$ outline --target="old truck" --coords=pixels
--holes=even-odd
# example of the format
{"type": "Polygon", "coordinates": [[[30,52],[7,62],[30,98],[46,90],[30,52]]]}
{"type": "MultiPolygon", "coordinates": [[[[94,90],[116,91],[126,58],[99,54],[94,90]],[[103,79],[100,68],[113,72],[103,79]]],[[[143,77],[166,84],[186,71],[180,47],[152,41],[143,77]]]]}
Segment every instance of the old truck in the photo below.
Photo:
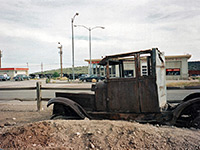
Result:
{"type": "Polygon", "coordinates": [[[165,67],[165,59],[164,54],[156,48],[151,48],[153,49],[144,50],[114,55],[106,56],[100,61],[99,65],[104,66],[106,71],[106,78],[104,81],[98,82],[92,85],[91,89],[95,93],[76,93],[56,92],[56,98],[49,100],[47,106],[54,104],[53,109],[52,119],[57,119],[61,118],[66,119],[83,119],[86,117],[90,119],[103,119],[132,120],[142,123],[174,125],[180,127],[189,127],[200,128],[200,93],[193,93],[184,98],[178,105],[172,105],[168,103],[166,98],[165,67]],[[125,70],[124,62],[126,62],[132,70],[129,75],[125,70]],[[115,75],[114,77],[111,73],[114,67],[115,75]],[[147,71],[144,73],[141,71],[147,71]]]}

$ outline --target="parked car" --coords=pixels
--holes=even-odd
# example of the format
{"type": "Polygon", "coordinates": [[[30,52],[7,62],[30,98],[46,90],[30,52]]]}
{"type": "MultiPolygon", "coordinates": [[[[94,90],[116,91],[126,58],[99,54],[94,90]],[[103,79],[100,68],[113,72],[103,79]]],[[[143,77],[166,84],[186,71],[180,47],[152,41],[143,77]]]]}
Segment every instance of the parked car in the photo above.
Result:
{"type": "Polygon", "coordinates": [[[92,82],[92,81],[94,78],[97,82],[105,79],[105,77],[95,75],[92,75],[88,76],[84,76],[79,78],[80,81],[87,82],[92,82]]]}
{"type": "Polygon", "coordinates": [[[6,79],[9,80],[12,78],[9,76],[7,76],[6,79]]]}
{"type": "Polygon", "coordinates": [[[4,75],[0,75],[0,81],[6,81],[7,79],[4,75]]]}
{"type": "Polygon", "coordinates": [[[24,74],[20,74],[14,77],[15,81],[19,81],[28,80],[30,79],[29,76],[28,76],[24,74]]]}
{"type": "Polygon", "coordinates": [[[87,74],[82,74],[79,76],[79,80],[83,80],[81,79],[85,78],[90,76],[87,74]]]}
{"type": "Polygon", "coordinates": [[[10,80],[10,76],[6,74],[2,75],[0,75],[0,81],[5,81],[10,80]]]}

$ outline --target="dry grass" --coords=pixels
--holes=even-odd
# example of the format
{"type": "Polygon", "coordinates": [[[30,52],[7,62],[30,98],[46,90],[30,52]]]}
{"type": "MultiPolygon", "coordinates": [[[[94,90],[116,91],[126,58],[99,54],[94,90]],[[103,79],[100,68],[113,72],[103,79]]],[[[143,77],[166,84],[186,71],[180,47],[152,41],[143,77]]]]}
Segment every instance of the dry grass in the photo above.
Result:
{"type": "Polygon", "coordinates": [[[57,78],[58,80],[63,81],[67,81],[69,79],[67,77],[63,77],[61,78],[57,78]]]}
{"type": "Polygon", "coordinates": [[[200,86],[200,81],[199,80],[195,80],[193,81],[182,81],[178,82],[178,81],[173,82],[169,82],[165,85],[168,87],[178,87],[191,86],[200,86]]]}

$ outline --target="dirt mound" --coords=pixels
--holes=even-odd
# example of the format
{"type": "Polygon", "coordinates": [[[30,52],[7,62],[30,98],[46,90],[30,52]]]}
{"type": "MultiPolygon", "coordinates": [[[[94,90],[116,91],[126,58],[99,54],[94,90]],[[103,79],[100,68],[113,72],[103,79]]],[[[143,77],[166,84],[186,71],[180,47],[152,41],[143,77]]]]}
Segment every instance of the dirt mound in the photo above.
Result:
{"type": "Polygon", "coordinates": [[[200,144],[200,130],[182,129],[174,127],[161,126],[163,127],[149,125],[149,124],[144,125],[132,122],[120,121],[112,121],[104,120],[100,121],[94,120],[84,120],[80,121],[74,120],[60,120],[52,121],[48,120],[29,124],[22,126],[17,127],[13,127],[7,130],[0,134],[0,148],[7,149],[73,149],[77,150],[82,149],[97,149],[101,150],[106,149],[166,149],[200,149],[199,142],[200,144]]]}
{"type": "Polygon", "coordinates": [[[40,147],[44,147],[48,146],[48,143],[53,141],[55,140],[51,138],[51,134],[55,132],[56,130],[53,128],[52,128],[50,123],[48,122],[39,122],[37,123],[29,124],[25,126],[15,127],[12,128],[4,133],[0,135],[1,146],[0,147],[3,148],[30,148],[39,145],[40,147]]]}

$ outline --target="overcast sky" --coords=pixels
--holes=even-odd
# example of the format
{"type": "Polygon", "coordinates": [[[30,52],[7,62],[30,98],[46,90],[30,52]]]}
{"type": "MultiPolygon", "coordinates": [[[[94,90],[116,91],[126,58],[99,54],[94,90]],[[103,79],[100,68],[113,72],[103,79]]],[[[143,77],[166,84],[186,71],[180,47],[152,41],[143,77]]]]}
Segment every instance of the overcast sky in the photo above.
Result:
{"type": "MultiPolygon", "coordinates": [[[[27,67],[27,61],[31,73],[37,71],[41,71],[41,63],[43,63],[44,70],[55,69],[59,68],[59,51],[57,42],[61,42],[63,46],[63,67],[72,67],[71,19],[77,11],[79,14],[75,19],[74,24],[79,25],[84,25],[88,27],[102,26],[106,29],[96,29],[92,30],[92,59],[97,59],[107,55],[157,47],[167,55],[175,55],[192,54],[191,60],[200,60],[200,1],[196,0],[127,0],[123,1],[119,0],[44,0],[0,0],[0,48],[3,52],[2,63],[2,67],[27,67]]],[[[89,53],[88,30],[81,27],[74,28],[75,42],[75,66],[82,66],[88,64],[83,60],[89,58],[89,53]]]]}

